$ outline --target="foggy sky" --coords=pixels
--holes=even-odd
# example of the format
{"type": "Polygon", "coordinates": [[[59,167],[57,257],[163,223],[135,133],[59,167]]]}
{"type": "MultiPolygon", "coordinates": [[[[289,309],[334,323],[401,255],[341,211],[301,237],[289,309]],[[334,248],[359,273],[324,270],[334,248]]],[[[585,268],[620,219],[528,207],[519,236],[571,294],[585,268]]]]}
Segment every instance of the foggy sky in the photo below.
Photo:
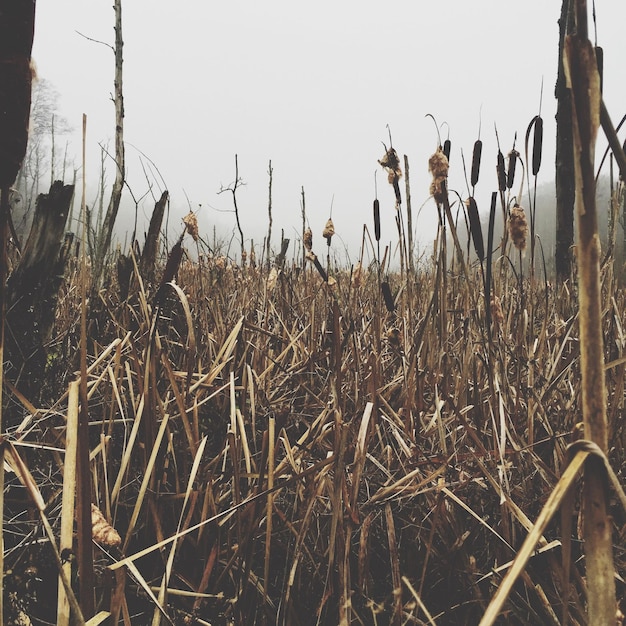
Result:
{"type": "MultiPolygon", "coordinates": [[[[246,184],[237,195],[245,235],[260,245],[267,228],[268,162],[273,162],[274,249],[277,245],[281,226],[293,241],[299,234],[301,187],[305,188],[308,219],[320,250],[321,231],[331,211],[337,234],[357,258],[363,222],[370,224],[376,170],[383,218],[383,240],[395,240],[393,193],[376,161],[383,155],[389,125],[397,153],[409,155],[414,213],[422,207],[417,223],[417,236],[425,245],[435,236],[436,208],[428,196],[427,160],[439,141],[431,113],[452,142],[450,186],[467,197],[460,152],[470,168],[472,146],[480,131],[484,144],[481,177],[475,194],[480,208],[485,211],[495,183],[496,124],[503,153],[510,151],[517,131],[517,148],[522,154],[526,127],[541,108],[546,137],[540,183],[554,179],[555,86],[560,5],[557,1],[451,0],[429,3],[406,0],[384,3],[366,0],[302,2],[284,1],[177,2],[128,0],[123,5],[125,120],[129,184],[136,198],[144,196],[140,214],[148,216],[164,185],[171,193],[171,235],[183,229],[179,220],[190,208],[197,210],[201,229],[207,237],[215,224],[227,238],[234,226],[231,195],[216,193],[234,179],[234,155],[238,154],[240,174],[246,184]]],[[[59,0],[37,3],[37,21],[33,54],[40,76],[52,82],[61,95],[60,112],[76,129],[69,148],[79,166],[81,116],[88,115],[88,182],[96,182],[100,161],[98,143],[113,145],[113,53],[109,46],[89,41],[79,33],[112,46],[114,15],[110,1],[59,0]]],[[[626,110],[624,80],[626,2],[597,0],[598,42],[605,50],[604,97],[616,125],[626,110]]],[[[132,210],[127,193],[122,212],[132,210]]]]}

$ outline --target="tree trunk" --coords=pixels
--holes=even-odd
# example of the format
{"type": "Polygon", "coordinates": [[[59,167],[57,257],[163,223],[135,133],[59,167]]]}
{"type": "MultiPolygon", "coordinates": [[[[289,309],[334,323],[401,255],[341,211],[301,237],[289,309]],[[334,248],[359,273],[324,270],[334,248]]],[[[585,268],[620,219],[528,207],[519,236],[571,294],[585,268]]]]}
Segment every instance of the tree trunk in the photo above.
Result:
{"type": "Polygon", "coordinates": [[[38,196],[32,227],[19,263],[9,277],[7,285],[6,346],[6,374],[29,399],[36,403],[43,381],[46,358],[45,342],[54,324],[57,296],[63,277],[69,249],[63,245],[65,227],[74,191],[74,185],[65,185],[60,181],[55,181],[47,194],[42,194],[38,196]]]}
{"type": "Polygon", "coordinates": [[[571,92],[567,85],[564,70],[563,52],[565,37],[573,31],[574,18],[570,9],[571,1],[563,0],[559,25],[559,45],[558,74],[555,93],[558,103],[556,117],[557,129],[556,164],[556,243],[555,258],[557,278],[560,282],[570,278],[572,266],[572,248],[574,241],[574,220],[575,182],[572,130],[572,115],[571,92]]]}

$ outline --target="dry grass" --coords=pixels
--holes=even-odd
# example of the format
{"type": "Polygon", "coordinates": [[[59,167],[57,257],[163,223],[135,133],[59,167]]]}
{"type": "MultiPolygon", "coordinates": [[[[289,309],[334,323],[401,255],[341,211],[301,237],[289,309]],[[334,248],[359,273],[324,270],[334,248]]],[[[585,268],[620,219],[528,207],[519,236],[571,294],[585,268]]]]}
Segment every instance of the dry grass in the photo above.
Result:
{"type": "MultiPolygon", "coordinates": [[[[380,305],[379,275],[375,265],[351,282],[349,273],[337,273],[334,287],[323,283],[315,269],[286,268],[268,283],[269,271],[203,259],[198,263],[182,262],[176,285],[161,287],[159,305],[135,273],[129,299],[119,302],[114,281],[102,293],[98,312],[92,315],[88,382],[92,483],[95,504],[122,539],[121,547],[95,544],[98,607],[128,623],[271,624],[476,624],[561,475],[565,449],[579,420],[580,384],[576,297],[566,286],[557,290],[546,284],[519,292],[519,278],[507,269],[496,287],[503,314],[488,341],[480,267],[447,270],[445,292],[438,264],[410,276],[411,290],[392,272],[386,280],[400,307],[389,311],[380,305]],[[534,328],[528,328],[528,299],[533,299],[534,328]]],[[[79,301],[76,272],[68,274],[50,358],[50,407],[34,407],[13,394],[14,412],[27,419],[11,438],[31,469],[55,532],[59,533],[68,395],[64,381],[73,370],[79,301]]],[[[57,568],[47,565],[50,543],[16,476],[7,475],[7,591],[18,594],[34,624],[55,620],[57,568]]],[[[502,620],[512,624],[551,623],[562,611],[561,534],[556,521],[546,527],[521,579],[513,586],[502,620]]],[[[623,466],[624,293],[616,288],[610,264],[605,267],[603,296],[612,463],[620,477],[623,466]]],[[[584,624],[585,590],[580,540],[573,536],[570,616],[584,624]]],[[[624,533],[624,512],[614,507],[617,537],[624,533]]],[[[626,574],[623,550],[616,546],[618,573],[626,574]]]]}

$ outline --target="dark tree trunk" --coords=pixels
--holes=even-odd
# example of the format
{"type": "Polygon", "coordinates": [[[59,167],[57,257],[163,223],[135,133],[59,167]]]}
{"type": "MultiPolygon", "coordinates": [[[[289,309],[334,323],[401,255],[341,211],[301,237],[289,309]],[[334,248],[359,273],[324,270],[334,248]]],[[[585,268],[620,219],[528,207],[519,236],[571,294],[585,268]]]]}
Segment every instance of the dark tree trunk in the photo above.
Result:
{"type": "Polygon", "coordinates": [[[6,351],[6,376],[32,401],[36,402],[43,380],[46,361],[45,342],[54,324],[58,291],[62,283],[69,247],[63,245],[65,227],[75,187],[56,180],[48,194],[42,194],[38,197],[31,231],[18,264],[7,281],[6,351]]]}
{"type": "Polygon", "coordinates": [[[563,49],[565,36],[573,31],[574,23],[574,18],[570,9],[571,1],[563,0],[559,25],[559,45],[558,74],[555,92],[558,104],[556,116],[557,130],[556,163],[556,245],[555,256],[557,279],[562,282],[570,278],[572,266],[572,249],[574,242],[574,220],[575,180],[572,129],[572,115],[571,92],[567,87],[563,63],[563,49]]]}

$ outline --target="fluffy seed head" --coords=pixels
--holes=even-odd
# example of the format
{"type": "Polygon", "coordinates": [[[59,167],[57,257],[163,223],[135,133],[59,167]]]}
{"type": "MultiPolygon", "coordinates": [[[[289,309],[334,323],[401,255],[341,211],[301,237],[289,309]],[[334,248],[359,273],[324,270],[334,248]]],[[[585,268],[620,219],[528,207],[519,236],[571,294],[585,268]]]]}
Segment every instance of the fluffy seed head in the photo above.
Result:
{"type": "Polygon", "coordinates": [[[277,282],[280,272],[276,267],[272,267],[269,275],[267,281],[267,289],[272,292],[276,286],[277,282]]]}
{"type": "Polygon", "coordinates": [[[444,191],[442,191],[442,183],[447,182],[447,177],[437,177],[432,180],[430,187],[430,193],[438,204],[442,203],[444,199],[444,191]]]}
{"type": "Polygon", "coordinates": [[[429,170],[434,178],[447,178],[448,175],[449,165],[448,159],[440,146],[437,150],[429,159],[429,170]]]}
{"type": "Polygon", "coordinates": [[[307,251],[311,251],[312,249],[312,240],[313,236],[311,228],[309,226],[304,233],[303,238],[303,243],[307,251]]]}
{"type": "Polygon", "coordinates": [[[498,327],[502,326],[504,322],[504,315],[502,307],[501,302],[497,295],[492,297],[490,304],[491,310],[491,314],[492,320],[495,326],[498,327]]]}
{"type": "Polygon", "coordinates": [[[100,510],[92,503],[91,506],[92,536],[93,540],[101,544],[109,546],[117,546],[121,545],[121,539],[118,533],[107,521],[100,510]]]}
{"type": "Polygon", "coordinates": [[[526,244],[528,232],[528,224],[524,210],[520,205],[516,205],[511,209],[508,224],[509,234],[514,245],[518,250],[523,252],[526,248],[526,244]]]}
{"type": "Polygon", "coordinates": [[[389,184],[397,186],[398,182],[402,176],[402,171],[400,167],[400,161],[396,151],[391,147],[386,152],[382,159],[378,160],[380,165],[387,170],[389,184]]]}
{"type": "Polygon", "coordinates": [[[185,225],[187,230],[196,243],[198,241],[199,233],[197,218],[195,214],[191,211],[182,219],[185,225]]]}
{"type": "Polygon", "coordinates": [[[335,233],[334,225],[332,220],[330,217],[327,221],[323,231],[323,236],[327,241],[327,243],[330,247],[332,237],[335,233]]]}
{"type": "Polygon", "coordinates": [[[363,280],[363,271],[361,262],[359,260],[355,266],[352,275],[351,279],[352,285],[356,288],[361,287],[363,280]]]}

